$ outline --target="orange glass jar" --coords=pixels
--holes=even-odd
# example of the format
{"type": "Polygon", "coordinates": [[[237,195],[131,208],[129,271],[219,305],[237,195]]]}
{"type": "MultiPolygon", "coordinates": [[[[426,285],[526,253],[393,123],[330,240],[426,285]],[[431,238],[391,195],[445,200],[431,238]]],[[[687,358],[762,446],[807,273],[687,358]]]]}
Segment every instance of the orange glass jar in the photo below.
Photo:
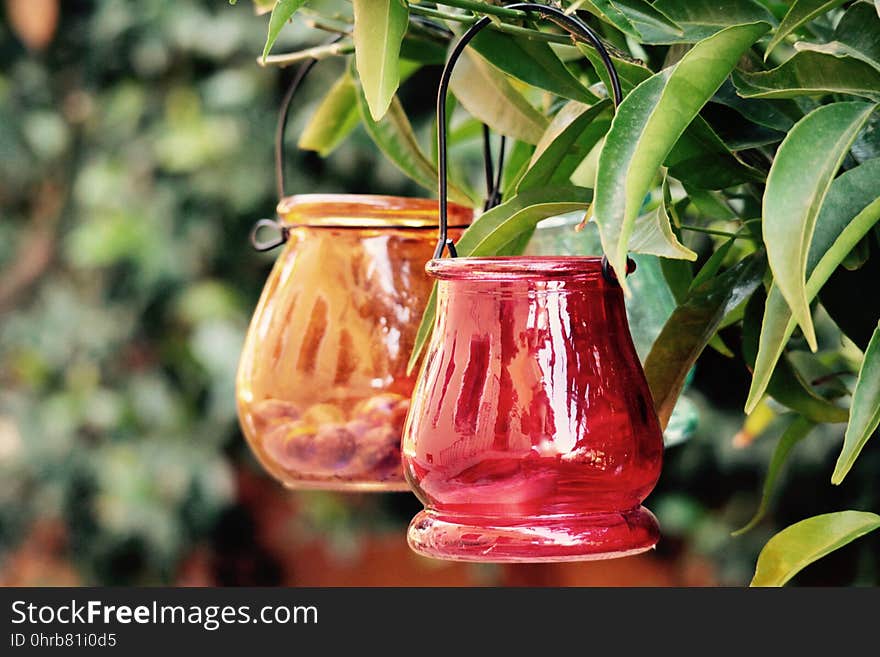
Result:
{"type": "MultiPolygon", "coordinates": [[[[365,195],[298,195],[281,199],[277,212],[288,239],[268,278],[251,321],[241,357],[237,379],[237,407],[242,430],[258,460],[275,477],[290,488],[391,491],[408,489],[401,466],[400,439],[416,377],[406,375],[407,363],[432,284],[423,267],[433,254],[439,205],[434,200],[365,195]]],[[[449,205],[450,225],[458,232],[469,224],[473,213],[465,207],[449,205]]]]}

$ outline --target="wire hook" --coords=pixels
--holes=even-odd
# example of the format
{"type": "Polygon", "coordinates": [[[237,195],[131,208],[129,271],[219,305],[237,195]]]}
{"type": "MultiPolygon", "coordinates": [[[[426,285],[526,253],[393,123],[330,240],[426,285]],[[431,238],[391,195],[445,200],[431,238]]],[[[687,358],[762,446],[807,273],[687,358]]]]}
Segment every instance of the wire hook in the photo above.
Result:
{"type": "MultiPolygon", "coordinates": [[[[454,242],[448,236],[448,177],[446,119],[446,99],[453,69],[467,46],[478,33],[493,21],[485,15],[464,32],[451,51],[441,75],[436,106],[438,131],[438,184],[439,206],[439,235],[433,258],[440,258],[447,249],[451,257],[456,257],[454,242]]],[[[619,77],[610,55],[596,32],[580,19],[555,7],[533,3],[514,3],[505,6],[510,9],[516,9],[535,14],[556,24],[574,37],[590,43],[596,50],[608,74],[611,85],[610,91],[615,108],[622,102],[622,92],[619,77]]],[[[501,171],[503,167],[504,142],[502,141],[497,182],[492,187],[487,205],[500,202],[500,189],[501,171]]],[[[607,263],[607,258],[603,258],[603,273],[607,280],[617,282],[607,263]]],[[[486,145],[484,152],[487,158],[487,181],[491,180],[491,153],[486,145]]]]}

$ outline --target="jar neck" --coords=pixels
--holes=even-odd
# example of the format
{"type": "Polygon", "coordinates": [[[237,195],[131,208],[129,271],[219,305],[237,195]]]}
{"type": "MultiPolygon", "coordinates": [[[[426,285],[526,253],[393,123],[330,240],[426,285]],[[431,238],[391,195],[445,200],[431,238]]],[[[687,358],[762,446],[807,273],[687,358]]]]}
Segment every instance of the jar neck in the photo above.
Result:
{"type": "Polygon", "coordinates": [[[530,277],[497,279],[490,278],[442,279],[438,282],[438,327],[445,323],[444,332],[454,327],[452,334],[470,330],[476,333],[491,332],[498,328],[513,335],[525,331],[550,329],[554,324],[562,327],[563,333],[569,332],[572,324],[587,324],[610,333],[629,333],[624,297],[620,286],[608,281],[600,273],[544,280],[538,280],[530,277]]]}
{"type": "Polygon", "coordinates": [[[438,280],[463,281],[471,281],[477,283],[506,282],[525,282],[540,283],[550,281],[567,281],[573,284],[594,284],[609,283],[603,275],[601,258],[584,256],[539,256],[462,257],[456,258],[434,259],[427,263],[426,268],[427,273],[438,280]]]}
{"type": "MultiPolygon", "coordinates": [[[[424,229],[436,233],[439,215],[438,200],[429,199],[373,195],[327,194],[301,194],[280,199],[276,210],[280,219],[289,226],[333,227],[338,228],[401,228],[424,229]]],[[[473,210],[451,203],[449,225],[460,228],[468,226],[473,218],[473,210]]]]}
{"type": "Polygon", "coordinates": [[[537,280],[528,278],[518,279],[514,278],[494,279],[455,279],[438,281],[438,289],[451,296],[468,297],[472,296],[498,298],[516,298],[525,299],[556,296],[561,297],[573,295],[593,297],[597,303],[606,298],[613,303],[618,301],[623,305],[623,295],[619,286],[608,283],[601,275],[593,277],[576,277],[564,279],[537,280]]]}

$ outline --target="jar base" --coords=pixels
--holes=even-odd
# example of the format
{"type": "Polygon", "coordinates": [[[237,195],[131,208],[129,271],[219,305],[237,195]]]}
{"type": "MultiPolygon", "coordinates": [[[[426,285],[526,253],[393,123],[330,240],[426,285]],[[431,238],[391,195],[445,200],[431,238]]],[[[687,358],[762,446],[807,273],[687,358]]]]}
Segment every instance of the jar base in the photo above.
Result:
{"type": "Polygon", "coordinates": [[[652,549],[659,539],[659,526],[653,514],[643,506],[622,512],[538,516],[512,520],[493,518],[441,516],[435,512],[423,511],[416,515],[408,529],[408,543],[414,551],[425,556],[444,560],[482,562],[548,562],[602,560],[634,555],[652,549]]]}
{"type": "Polygon", "coordinates": [[[313,490],[355,493],[361,492],[365,493],[372,492],[376,493],[387,492],[412,492],[406,481],[353,481],[349,482],[343,481],[300,480],[298,481],[282,481],[283,485],[289,490],[304,491],[313,490]]]}

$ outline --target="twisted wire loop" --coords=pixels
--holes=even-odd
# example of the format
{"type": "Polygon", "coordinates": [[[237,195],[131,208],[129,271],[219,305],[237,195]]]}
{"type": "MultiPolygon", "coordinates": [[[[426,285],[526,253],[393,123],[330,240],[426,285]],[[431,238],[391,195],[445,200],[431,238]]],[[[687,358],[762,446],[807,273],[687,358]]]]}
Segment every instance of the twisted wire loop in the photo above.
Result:
{"type": "MultiPolygon", "coordinates": [[[[438,240],[433,257],[437,259],[443,256],[445,250],[452,258],[457,256],[453,239],[448,238],[448,179],[446,113],[446,100],[453,70],[465,49],[477,34],[492,22],[491,17],[485,16],[476,22],[462,34],[450,53],[441,75],[436,106],[438,131],[438,167],[439,229],[438,240]]],[[[622,92],[619,77],[610,55],[596,32],[580,19],[555,7],[533,3],[514,3],[505,6],[510,9],[520,10],[549,20],[569,33],[574,39],[585,41],[595,48],[608,74],[611,87],[610,91],[615,108],[622,102],[622,92]]],[[[501,171],[503,167],[504,145],[502,141],[500,153],[497,182],[492,183],[487,201],[487,208],[500,202],[501,171]]],[[[604,254],[602,260],[603,274],[608,282],[618,283],[604,254]]],[[[487,159],[487,184],[490,180],[491,154],[486,146],[484,153],[487,159]]],[[[634,262],[628,258],[627,272],[634,270],[634,262]]]]}
{"type": "Polygon", "coordinates": [[[262,252],[269,251],[285,243],[289,237],[289,227],[275,219],[264,218],[257,221],[252,228],[249,237],[250,242],[255,251],[262,252]],[[267,230],[271,230],[275,238],[264,240],[259,235],[267,230]]]}

